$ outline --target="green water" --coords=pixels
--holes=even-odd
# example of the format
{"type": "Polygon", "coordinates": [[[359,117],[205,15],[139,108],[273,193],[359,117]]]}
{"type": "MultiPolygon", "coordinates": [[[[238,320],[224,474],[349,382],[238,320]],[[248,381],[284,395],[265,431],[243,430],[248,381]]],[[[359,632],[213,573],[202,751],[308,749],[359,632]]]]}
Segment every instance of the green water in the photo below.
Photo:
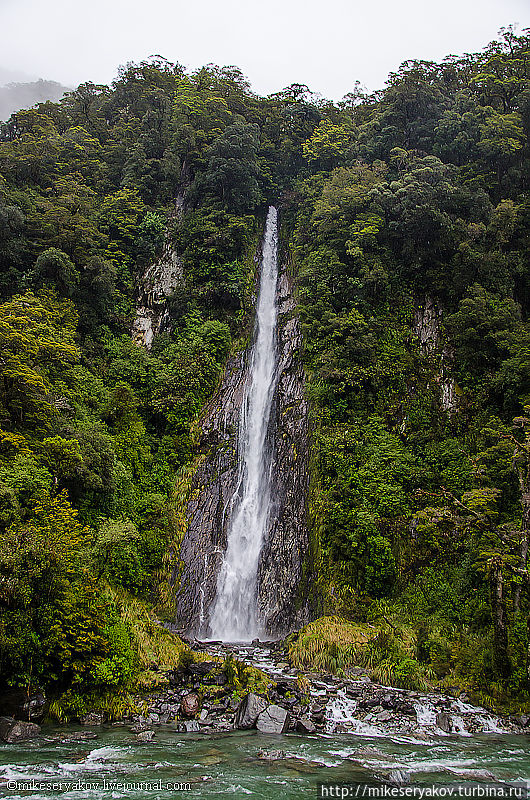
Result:
{"type": "Polygon", "coordinates": [[[64,729],[48,729],[44,737],[29,743],[2,746],[0,750],[0,789],[2,795],[13,799],[25,797],[43,798],[61,797],[65,800],[81,798],[121,798],[220,797],[254,797],[269,800],[317,797],[317,785],[323,782],[384,784],[394,769],[408,775],[411,785],[465,785],[490,784],[515,785],[530,778],[530,739],[524,736],[486,735],[471,737],[402,738],[397,739],[350,736],[264,736],[253,732],[208,736],[176,733],[169,728],[157,730],[154,741],[140,746],[124,728],[109,728],[101,732],[96,740],[69,743],[52,738],[69,733],[64,729]],[[260,751],[284,750],[287,759],[271,761],[259,759],[260,751]],[[117,788],[109,783],[158,782],[164,787],[117,788]],[[190,783],[191,787],[182,791],[164,788],[169,784],[190,783]],[[59,781],[63,784],[55,788],[38,784],[59,781]],[[35,781],[32,788],[19,786],[21,781],[35,781]]]}

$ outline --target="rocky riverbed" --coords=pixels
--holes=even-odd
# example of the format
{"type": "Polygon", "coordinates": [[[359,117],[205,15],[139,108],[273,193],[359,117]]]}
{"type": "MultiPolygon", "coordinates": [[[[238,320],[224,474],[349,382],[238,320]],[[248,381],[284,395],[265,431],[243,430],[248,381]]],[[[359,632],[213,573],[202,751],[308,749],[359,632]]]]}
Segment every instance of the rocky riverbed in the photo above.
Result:
{"type": "Polygon", "coordinates": [[[252,644],[230,645],[212,642],[194,643],[193,647],[206,659],[168,675],[169,686],[165,689],[138,699],[144,710],[132,718],[132,731],[141,736],[155,731],[157,726],[169,723],[175,725],[179,731],[209,734],[256,728],[261,733],[278,734],[293,732],[305,734],[353,734],[372,737],[409,736],[423,737],[491,733],[502,734],[527,733],[530,729],[530,715],[501,719],[486,709],[472,705],[466,696],[455,697],[438,693],[424,693],[383,686],[373,682],[365,670],[353,669],[341,678],[327,674],[306,673],[302,675],[287,663],[281,643],[256,641],[252,644]],[[230,662],[253,666],[265,676],[259,690],[235,690],[226,673],[227,657],[230,662]]]}
{"type": "MultiPolygon", "coordinates": [[[[201,658],[165,675],[165,687],[134,698],[138,712],[113,724],[127,727],[138,743],[147,743],[155,737],[157,729],[168,725],[180,733],[216,734],[255,729],[262,734],[282,734],[291,732],[313,735],[351,734],[364,737],[415,737],[420,740],[436,736],[457,735],[467,737],[478,734],[517,734],[530,732],[530,714],[501,719],[486,709],[472,705],[467,697],[405,690],[373,683],[364,669],[350,669],[345,676],[300,672],[289,665],[281,642],[256,642],[230,645],[217,642],[195,642],[191,645],[201,658]]],[[[41,732],[38,725],[2,717],[0,721],[0,739],[10,742],[36,737],[41,732]]],[[[104,714],[92,712],[79,719],[87,727],[99,726],[106,722],[104,714]]]]}

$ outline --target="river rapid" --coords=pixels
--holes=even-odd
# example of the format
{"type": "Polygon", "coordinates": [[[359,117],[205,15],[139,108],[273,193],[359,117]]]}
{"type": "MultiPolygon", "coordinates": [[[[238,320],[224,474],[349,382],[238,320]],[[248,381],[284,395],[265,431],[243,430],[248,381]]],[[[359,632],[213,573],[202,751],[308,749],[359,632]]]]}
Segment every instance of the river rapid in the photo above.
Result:
{"type": "Polygon", "coordinates": [[[111,726],[82,730],[97,733],[97,739],[77,741],[72,737],[82,728],[70,726],[59,728],[44,728],[41,737],[28,743],[5,745],[0,750],[0,792],[11,799],[30,797],[44,799],[59,797],[69,800],[80,798],[128,798],[134,800],[184,796],[205,798],[225,796],[275,799],[316,798],[319,784],[357,784],[374,786],[445,787],[455,792],[480,786],[518,787],[530,776],[530,742],[527,736],[496,735],[431,737],[386,737],[347,735],[301,735],[265,736],[254,731],[209,735],[176,733],[172,726],[158,727],[154,740],[140,745],[125,727],[111,726]]]}

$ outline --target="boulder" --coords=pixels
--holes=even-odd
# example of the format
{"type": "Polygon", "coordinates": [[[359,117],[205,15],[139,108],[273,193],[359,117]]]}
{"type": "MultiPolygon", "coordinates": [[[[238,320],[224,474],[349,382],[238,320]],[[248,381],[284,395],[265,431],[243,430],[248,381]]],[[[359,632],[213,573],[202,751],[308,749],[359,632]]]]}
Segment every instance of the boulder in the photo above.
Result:
{"type": "Polygon", "coordinates": [[[87,726],[96,725],[102,725],[104,722],[104,714],[101,712],[94,712],[94,711],[86,714],[79,719],[81,725],[87,726]]]}
{"type": "Polygon", "coordinates": [[[130,733],[139,734],[151,730],[150,724],[146,722],[137,722],[129,728],[130,733]]]}
{"type": "Polygon", "coordinates": [[[451,718],[449,714],[445,712],[441,712],[436,715],[436,721],[435,719],[436,726],[442,730],[447,733],[451,733],[452,729],[451,718]]]}
{"type": "Polygon", "coordinates": [[[9,743],[13,743],[30,739],[39,735],[41,730],[40,726],[34,723],[17,720],[11,717],[0,717],[0,740],[9,743]]]}
{"type": "Polygon", "coordinates": [[[199,711],[200,704],[200,700],[198,694],[194,693],[189,693],[183,697],[180,706],[181,711],[183,715],[190,718],[195,716],[199,711]]]}
{"type": "Polygon", "coordinates": [[[146,730],[137,734],[135,738],[138,743],[150,743],[153,739],[155,734],[153,730],[146,730]]]}
{"type": "Polygon", "coordinates": [[[305,733],[310,734],[315,732],[316,728],[313,722],[309,718],[309,717],[305,715],[297,721],[296,724],[296,731],[300,733],[305,733]]]}
{"type": "Polygon", "coordinates": [[[14,689],[7,692],[2,692],[0,698],[0,716],[12,717],[26,721],[37,721],[44,716],[46,701],[45,695],[41,692],[37,692],[28,698],[25,691],[14,689]]]}
{"type": "Polygon", "coordinates": [[[189,733],[200,732],[200,728],[199,723],[195,720],[189,720],[191,721],[186,721],[184,724],[185,728],[185,732],[189,733]]]}
{"type": "Polygon", "coordinates": [[[267,701],[261,697],[252,693],[248,693],[242,700],[237,709],[234,723],[236,728],[245,730],[253,728],[259,716],[267,707],[267,701]]]}
{"type": "Polygon", "coordinates": [[[67,743],[82,741],[86,741],[95,739],[99,738],[97,733],[93,732],[85,731],[76,731],[67,734],[61,737],[60,741],[67,743]]]}
{"type": "Polygon", "coordinates": [[[258,759],[268,761],[273,761],[282,760],[286,758],[286,751],[271,751],[259,750],[256,755],[258,759]]]}
{"type": "Polygon", "coordinates": [[[286,732],[289,724],[289,715],[287,711],[279,706],[275,705],[271,705],[259,714],[256,724],[257,729],[262,733],[271,734],[282,734],[286,732]]]}

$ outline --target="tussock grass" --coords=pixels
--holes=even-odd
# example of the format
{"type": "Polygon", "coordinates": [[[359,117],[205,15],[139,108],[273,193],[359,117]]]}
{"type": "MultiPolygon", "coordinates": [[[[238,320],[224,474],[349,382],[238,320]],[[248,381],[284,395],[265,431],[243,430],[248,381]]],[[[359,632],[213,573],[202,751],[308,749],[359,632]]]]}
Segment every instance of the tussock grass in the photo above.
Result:
{"type": "Polygon", "coordinates": [[[432,670],[418,663],[415,656],[415,639],[412,629],[405,627],[397,627],[386,619],[375,624],[349,622],[338,617],[323,617],[305,626],[289,643],[288,656],[294,667],[308,671],[342,673],[350,668],[357,667],[365,668],[374,680],[386,684],[408,689],[425,690],[431,688],[435,676],[432,670]]]}
{"type": "Polygon", "coordinates": [[[195,660],[188,646],[184,644],[178,636],[161,627],[147,603],[124,592],[108,589],[111,593],[121,618],[129,630],[132,636],[132,644],[137,654],[141,671],[150,671],[154,670],[162,672],[177,668],[186,659],[195,660]]]}
{"type": "Polygon", "coordinates": [[[373,638],[377,631],[374,627],[367,624],[355,624],[344,620],[338,617],[323,617],[303,627],[288,648],[288,655],[293,666],[299,669],[334,672],[356,665],[359,648],[373,638]]]}

